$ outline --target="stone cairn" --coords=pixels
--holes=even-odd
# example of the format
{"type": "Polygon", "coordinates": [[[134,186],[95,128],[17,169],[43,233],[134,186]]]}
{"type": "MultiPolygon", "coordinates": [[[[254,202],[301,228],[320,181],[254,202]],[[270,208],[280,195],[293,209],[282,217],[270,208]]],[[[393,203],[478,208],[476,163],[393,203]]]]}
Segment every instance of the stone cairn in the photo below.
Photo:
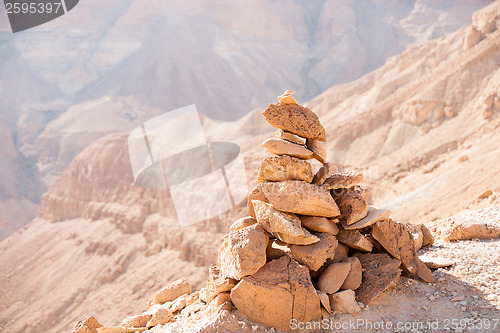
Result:
{"type": "Polygon", "coordinates": [[[433,276],[427,265],[418,258],[416,252],[420,247],[432,244],[433,236],[424,225],[414,226],[394,222],[390,218],[390,211],[367,205],[369,191],[359,184],[363,178],[362,174],[354,172],[336,172],[333,164],[327,163],[327,155],[325,147],[326,133],[317,116],[308,108],[298,105],[292,95],[294,91],[286,91],[276,104],[270,104],[263,114],[267,121],[278,129],[275,137],[266,140],[262,145],[274,155],[263,160],[258,174],[257,187],[248,196],[248,215],[233,223],[219,250],[217,265],[210,268],[206,287],[193,293],[188,282],[183,279],[174,282],[159,292],[149,301],[148,310],[140,315],[126,318],[119,327],[102,327],[92,316],[78,323],[73,332],[125,332],[142,331],[157,325],[174,322],[182,318],[193,318],[235,308],[252,321],[282,330],[290,330],[292,320],[303,323],[320,320],[337,313],[357,313],[398,279],[402,271],[428,282],[433,282],[433,276]],[[314,173],[308,159],[317,159],[323,165],[314,173]]]}

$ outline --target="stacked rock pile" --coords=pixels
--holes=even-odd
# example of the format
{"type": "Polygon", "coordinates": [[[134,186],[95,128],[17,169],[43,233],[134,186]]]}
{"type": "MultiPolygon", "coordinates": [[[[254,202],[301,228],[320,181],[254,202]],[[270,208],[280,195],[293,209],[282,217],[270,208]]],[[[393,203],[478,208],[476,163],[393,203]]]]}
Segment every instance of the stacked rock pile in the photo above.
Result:
{"type": "MultiPolygon", "coordinates": [[[[120,326],[124,329],[145,329],[189,316],[197,316],[235,308],[252,321],[283,330],[289,330],[293,321],[304,323],[321,319],[335,313],[355,313],[361,311],[359,303],[368,304],[398,279],[402,271],[428,282],[433,282],[432,272],[415,254],[418,249],[433,242],[432,236],[425,226],[410,226],[392,221],[388,210],[376,208],[368,204],[369,191],[360,185],[363,175],[355,172],[339,172],[327,161],[325,129],[312,111],[297,104],[290,91],[286,91],[276,104],[270,104],[263,114],[268,122],[278,129],[275,137],[266,140],[262,145],[273,155],[263,160],[258,174],[257,187],[248,196],[248,216],[233,223],[219,250],[217,265],[210,268],[206,287],[193,293],[185,280],[176,281],[155,295],[148,305],[148,310],[141,315],[127,318],[120,326]],[[314,173],[308,159],[317,159],[323,165],[314,173]]],[[[102,326],[97,332],[108,332],[102,326]]]]}

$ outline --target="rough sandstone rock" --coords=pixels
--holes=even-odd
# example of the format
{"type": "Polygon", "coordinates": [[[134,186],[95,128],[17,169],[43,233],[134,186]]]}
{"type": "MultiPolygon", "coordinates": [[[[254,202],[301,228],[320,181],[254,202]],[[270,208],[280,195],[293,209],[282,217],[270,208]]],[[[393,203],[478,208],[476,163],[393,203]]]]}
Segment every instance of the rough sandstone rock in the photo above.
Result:
{"type": "Polygon", "coordinates": [[[326,162],[327,156],[327,152],[323,142],[319,141],[320,140],[307,139],[306,141],[306,145],[313,153],[314,158],[320,162],[322,164],[326,162]]]}
{"type": "Polygon", "coordinates": [[[317,289],[326,293],[331,294],[336,292],[340,289],[348,275],[350,270],[351,264],[348,262],[343,262],[339,263],[333,263],[328,266],[320,276],[317,283],[317,289]]]}
{"type": "Polygon", "coordinates": [[[306,161],[289,156],[285,155],[281,156],[275,156],[267,157],[262,161],[257,179],[257,183],[269,181],[276,182],[274,181],[297,180],[301,180],[310,183],[314,177],[310,163],[306,161]]]}
{"type": "Polygon", "coordinates": [[[331,174],[333,171],[337,169],[336,166],[331,163],[324,163],[318,170],[314,176],[312,182],[313,184],[318,185],[322,185],[325,181],[331,174]]]}
{"type": "Polygon", "coordinates": [[[363,176],[361,173],[353,172],[339,172],[331,175],[326,179],[323,185],[325,188],[330,190],[332,189],[349,188],[359,184],[363,180],[363,176]]]}
{"type": "Polygon", "coordinates": [[[304,216],[300,218],[303,226],[308,229],[314,231],[318,232],[327,233],[334,235],[338,234],[339,230],[337,223],[333,221],[324,217],[312,216],[304,216]]]}
{"type": "Polygon", "coordinates": [[[277,239],[270,239],[266,252],[267,262],[268,262],[272,260],[277,259],[287,254],[288,249],[289,250],[287,246],[288,244],[281,241],[277,239]]]}
{"type": "Polygon", "coordinates": [[[266,197],[273,206],[277,209],[286,212],[312,216],[333,217],[338,216],[340,212],[334,200],[328,191],[321,187],[316,185],[307,183],[303,181],[281,181],[283,182],[264,183],[260,184],[266,197]]]}
{"type": "Polygon", "coordinates": [[[337,240],[351,248],[367,252],[371,252],[373,247],[372,243],[363,235],[359,231],[355,230],[341,230],[337,236],[337,240]]]}
{"type": "Polygon", "coordinates": [[[283,105],[287,104],[291,104],[298,105],[297,101],[291,96],[296,92],[291,90],[287,90],[280,96],[278,96],[279,103],[283,105]]]}
{"type": "Polygon", "coordinates": [[[415,251],[417,251],[422,247],[423,243],[423,233],[420,227],[421,226],[417,226],[410,224],[406,224],[407,227],[410,231],[413,237],[415,251]]]}
{"type": "Polygon", "coordinates": [[[266,251],[268,240],[268,235],[260,224],[255,224],[230,233],[225,236],[219,251],[218,256],[219,263],[221,268],[221,272],[223,276],[238,279],[256,272],[266,263],[266,251]]]}
{"type": "Polygon", "coordinates": [[[470,240],[475,238],[482,239],[494,239],[500,237],[500,227],[484,222],[477,222],[473,220],[467,220],[450,218],[441,222],[441,224],[437,228],[437,233],[446,241],[470,240]]]}
{"type": "Polygon", "coordinates": [[[300,137],[294,134],[278,129],[275,135],[275,137],[281,139],[292,142],[293,143],[301,145],[305,145],[306,141],[306,139],[300,137]]]}
{"type": "Polygon", "coordinates": [[[190,294],[192,291],[191,285],[184,279],[180,279],[173,282],[154,295],[152,299],[149,300],[148,304],[148,308],[156,304],[162,304],[166,302],[174,301],[176,299],[180,296],[186,294],[190,294]]]}
{"type": "Polygon", "coordinates": [[[398,279],[401,273],[399,267],[401,263],[399,260],[391,258],[388,254],[375,254],[367,253],[357,257],[360,262],[363,269],[363,280],[361,285],[356,291],[356,300],[364,304],[368,304],[398,279]]]}
{"type": "Polygon", "coordinates": [[[301,227],[301,220],[294,214],[282,212],[276,209],[270,204],[253,199],[252,204],[255,210],[257,222],[268,232],[274,235],[282,241],[290,244],[307,245],[315,243],[319,241],[319,238],[309,232],[305,229],[301,227]]]}
{"type": "Polygon", "coordinates": [[[330,305],[330,301],[327,293],[323,292],[319,290],[316,290],[316,292],[320,300],[322,307],[330,314],[332,311],[330,305]]]}
{"type": "Polygon", "coordinates": [[[247,201],[247,211],[249,215],[250,216],[254,218],[256,218],[256,217],[252,201],[257,200],[268,203],[269,202],[266,197],[259,183],[253,191],[249,193],[247,201]]]}
{"type": "Polygon", "coordinates": [[[243,278],[231,292],[231,300],[238,310],[250,319],[257,322],[283,330],[289,330],[292,318],[303,323],[321,318],[320,300],[311,282],[308,269],[286,256],[284,256],[268,263],[253,275],[243,278]]]}
{"type": "Polygon", "coordinates": [[[308,139],[316,139],[322,141],[326,141],[326,134],[325,130],[321,124],[318,117],[314,112],[303,106],[290,104],[286,105],[274,104],[270,104],[263,113],[268,123],[275,127],[292,133],[308,139]]]}
{"type": "Polygon", "coordinates": [[[159,308],[154,314],[148,322],[147,321],[146,327],[150,328],[159,325],[163,325],[169,322],[173,319],[173,315],[172,312],[164,308],[159,308]]]}
{"type": "Polygon", "coordinates": [[[362,281],[362,267],[360,262],[358,258],[356,257],[349,257],[351,258],[347,258],[346,262],[348,262],[351,264],[349,273],[348,274],[342,286],[341,285],[341,289],[348,289],[355,290],[361,285],[362,281]]]}
{"type": "Polygon", "coordinates": [[[232,304],[229,292],[225,292],[217,294],[217,296],[210,301],[205,309],[205,313],[211,314],[219,311],[223,309],[227,311],[228,311],[232,308],[232,304]]]}
{"type": "Polygon", "coordinates": [[[137,327],[127,328],[123,327],[119,326],[121,327],[103,327],[97,328],[97,332],[100,333],[133,333],[142,332],[148,329],[145,327],[137,327]]]}
{"type": "Polygon", "coordinates": [[[221,269],[217,266],[211,266],[209,269],[209,274],[206,285],[206,297],[201,298],[204,302],[208,303],[220,293],[229,291],[236,285],[238,281],[232,278],[224,276],[221,271],[221,269]]]}
{"type": "Polygon", "coordinates": [[[230,226],[230,232],[231,232],[250,226],[257,223],[257,222],[253,217],[249,216],[248,217],[244,217],[237,220],[230,226]]]}
{"type": "Polygon", "coordinates": [[[96,333],[98,328],[103,326],[98,322],[96,318],[92,316],[85,318],[77,322],[74,327],[72,333],[96,333]]]}
{"type": "Polygon", "coordinates": [[[332,262],[338,262],[345,261],[348,257],[349,247],[343,244],[340,244],[340,242],[336,248],[334,257],[332,258],[332,262]]]}
{"type": "Polygon", "coordinates": [[[431,245],[434,243],[434,237],[430,230],[424,224],[420,224],[419,226],[422,232],[423,236],[422,247],[430,246],[431,245]]]}
{"type": "Polygon", "coordinates": [[[430,269],[435,269],[447,267],[454,265],[454,263],[451,259],[440,257],[433,257],[422,255],[424,256],[419,256],[419,259],[430,269]]]}
{"type": "Polygon", "coordinates": [[[269,152],[276,155],[287,155],[298,158],[306,160],[313,158],[313,152],[305,147],[300,145],[295,144],[285,140],[273,138],[269,138],[263,142],[263,147],[269,152]]]}
{"type": "Polygon", "coordinates": [[[147,323],[149,322],[153,315],[149,314],[140,314],[142,315],[137,315],[128,317],[123,320],[121,324],[122,327],[146,327],[147,323]]]}
{"type": "Polygon", "coordinates": [[[356,303],[355,292],[352,290],[344,290],[328,296],[329,297],[330,303],[331,308],[334,313],[347,313],[352,314],[360,312],[361,310],[357,302],[356,303]]]}
{"type": "Polygon", "coordinates": [[[293,259],[303,265],[307,266],[311,270],[315,271],[321,268],[327,259],[333,258],[338,243],[334,236],[329,234],[321,233],[316,236],[321,240],[319,242],[309,245],[287,245],[286,253],[293,259]]]}
{"type": "Polygon", "coordinates": [[[369,207],[362,194],[352,188],[348,188],[338,197],[334,199],[341,212],[344,218],[342,223],[348,226],[353,224],[366,217],[369,211],[369,207]]]}
{"type": "Polygon", "coordinates": [[[342,225],[345,229],[349,230],[356,229],[361,229],[373,225],[373,224],[383,220],[389,219],[391,211],[386,209],[380,209],[373,206],[369,206],[368,212],[366,216],[360,220],[353,224],[349,225],[343,221],[342,225]]]}

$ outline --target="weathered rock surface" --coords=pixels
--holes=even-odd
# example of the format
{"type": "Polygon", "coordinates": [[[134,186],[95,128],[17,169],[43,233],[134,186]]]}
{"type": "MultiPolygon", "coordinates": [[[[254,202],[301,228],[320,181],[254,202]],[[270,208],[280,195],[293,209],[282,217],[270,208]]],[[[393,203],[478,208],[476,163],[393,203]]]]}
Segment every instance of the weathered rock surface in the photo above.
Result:
{"type": "Polygon", "coordinates": [[[330,301],[327,293],[317,290],[316,289],[317,294],[320,299],[321,304],[324,309],[330,314],[332,311],[330,305],[330,301]]]}
{"type": "Polygon", "coordinates": [[[341,195],[335,198],[335,201],[341,212],[343,217],[343,224],[347,225],[351,225],[366,217],[370,208],[361,193],[352,188],[347,188],[349,189],[345,189],[341,195]]]}
{"type": "Polygon", "coordinates": [[[305,229],[301,227],[301,220],[294,214],[282,212],[276,209],[270,204],[257,200],[253,200],[252,203],[254,207],[257,221],[268,232],[274,235],[282,241],[290,244],[305,245],[312,244],[319,241],[319,238],[309,232],[305,229]]]}
{"type": "Polygon", "coordinates": [[[307,266],[311,270],[316,271],[324,264],[327,259],[331,259],[335,254],[335,250],[338,244],[338,242],[333,235],[322,233],[317,235],[320,241],[310,245],[287,245],[288,250],[286,252],[291,258],[303,265],[307,266]]]}
{"type": "Polygon", "coordinates": [[[210,301],[205,309],[205,312],[209,314],[222,310],[230,311],[232,307],[232,304],[229,292],[223,292],[218,294],[217,295],[217,296],[211,300],[210,301]]]}
{"type": "Polygon", "coordinates": [[[360,312],[361,310],[357,302],[356,303],[355,292],[352,290],[344,290],[333,294],[329,295],[330,305],[332,310],[336,313],[348,313],[352,314],[360,312]]]}
{"type": "Polygon", "coordinates": [[[308,139],[307,138],[306,143],[307,148],[313,152],[314,158],[320,162],[322,164],[326,162],[327,158],[327,152],[323,142],[322,142],[318,140],[308,139]]]}
{"type": "Polygon", "coordinates": [[[166,324],[172,320],[173,316],[172,312],[164,308],[159,308],[161,309],[158,309],[147,323],[145,326],[149,328],[150,327],[154,327],[154,326],[166,324]]]}
{"type": "Polygon", "coordinates": [[[314,177],[313,174],[311,165],[306,161],[286,155],[281,156],[275,156],[267,157],[262,161],[257,179],[257,183],[268,182],[266,181],[278,182],[288,180],[301,180],[310,183],[314,177]]]}
{"type": "Polygon", "coordinates": [[[344,282],[341,287],[341,289],[348,289],[355,290],[361,285],[362,281],[362,267],[360,262],[358,258],[354,257],[350,257],[345,261],[351,264],[349,272],[344,282]]]}
{"type": "Polygon", "coordinates": [[[103,326],[97,321],[96,317],[91,316],[86,318],[85,318],[77,322],[74,327],[72,333],[96,333],[97,331],[96,329],[103,326]]]}
{"type": "Polygon", "coordinates": [[[255,189],[251,192],[249,193],[247,201],[247,211],[249,215],[250,216],[254,218],[256,218],[256,217],[252,201],[256,200],[268,203],[269,202],[266,197],[262,189],[260,184],[258,184],[255,189]]]}
{"type": "Polygon", "coordinates": [[[152,299],[149,300],[148,305],[148,309],[153,305],[158,304],[162,304],[166,302],[174,301],[176,299],[180,296],[186,294],[190,294],[192,291],[191,285],[184,279],[180,279],[173,282],[155,294],[152,299]]]}
{"type": "Polygon", "coordinates": [[[496,225],[459,218],[448,218],[435,227],[435,231],[441,238],[447,241],[451,241],[468,240],[476,238],[481,239],[494,239],[500,237],[500,228],[496,225]]]}
{"type": "Polygon", "coordinates": [[[423,247],[429,246],[433,244],[434,242],[434,237],[432,233],[429,229],[428,227],[423,224],[421,224],[417,226],[419,226],[421,230],[423,235],[422,246],[423,247]]]}
{"type": "Polygon", "coordinates": [[[149,322],[153,315],[149,314],[140,314],[142,315],[137,315],[128,317],[123,320],[121,324],[122,327],[146,327],[147,323],[149,322]]]}
{"type": "Polygon", "coordinates": [[[336,170],[336,165],[329,163],[324,163],[318,170],[314,176],[312,183],[318,185],[322,185],[334,170],[336,170]]]}
{"type": "Polygon", "coordinates": [[[298,158],[306,160],[313,158],[313,152],[305,147],[282,139],[271,138],[263,141],[263,147],[271,153],[277,155],[287,155],[298,158]]]}
{"type": "Polygon", "coordinates": [[[220,293],[229,291],[236,285],[238,281],[232,278],[223,275],[221,269],[217,266],[211,266],[209,270],[209,274],[206,285],[206,295],[208,296],[201,299],[205,302],[208,303],[220,293]]]}
{"type": "Polygon", "coordinates": [[[454,263],[451,259],[440,257],[434,257],[423,255],[418,258],[430,269],[436,269],[445,267],[449,267],[453,265],[454,265],[454,263]]]}
{"type": "Polygon", "coordinates": [[[354,186],[358,184],[363,180],[363,176],[361,173],[353,172],[338,172],[329,176],[325,181],[323,185],[326,189],[332,189],[349,188],[354,186]]]}
{"type": "MultiPolygon", "coordinates": [[[[327,233],[334,235],[338,234],[339,230],[337,224],[333,221],[324,217],[312,216],[304,216],[300,218],[303,226],[308,229],[313,231],[327,233]]],[[[339,220],[334,220],[337,221],[339,220]]]]}
{"type": "Polygon", "coordinates": [[[145,327],[135,327],[127,328],[123,327],[119,326],[121,327],[103,327],[97,328],[97,332],[100,333],[131,333],[142,332],[148,329],[145,327]]]}
{"type": "Polygon", "coordinates": [[[401,263],[399,260],[392,258],[386,254],[375,254],[367,253],[357,257],[359,260],[363,269],[363,280],[360,286],[356,291],[356,300],[365,304],[368,304],[398,279],[401,273],[399,267],[401,263]]]}
{"type": "Polygon", "coordinates": [[[332,258],[332,262],[339,262],[343,261],[348,258],[349,247],[343,244],[339,243],[337,247],[336,248],[334,257],[332,258]]]}
{"type": "Polygon", "coordinates": [[[293,143],[301,145],[305,145],[306,143],[306,139],[300,137],[294,134],[278,129],[275,135],[277,138],[292,142],[293,143]]]}
{"type": "Polygon", "coordinates": [[[286,212],[313,216],[334,217],[341,214],[334,200],[328,191],[319,186],[301,181],[282,181],[284,182],[262,183],[261,186],[266,197],[273,206],[277,209],[286,212]]]}
{"type": "Polygon", "coordinates": [[[350,270],[351,264],[348,262],[343,262],[339,263],[333,263],[328,266],[320,276],[317,283],[317,289],[326,293],[331,294],[336,292],[340,289],[348,275],[350,270]]]}
{"type": "Polygon", "coordinates": [[[349,230],[354,229],[361,229],[373,225],[373,224],[386,219],[389,219],[391,211],[386,209],[380,209],[373,206],[369,206],[368,212],[366,216],[358,221],[354,223],[349,225],[343,221],[342,225],[345,229],[349,230]]]}
{"type": "Polygon", "coordinates": [[[249,216],[248,217],[244,217],[237,220],[230,226],[230,232],[231,232],[250,226],[257,223],[257,222],[253,217],[249,216]]]}
{"type": "Polygon", "coordinates": [[[363,235],[359,231],[355,230],[341,230],[337,236],[337,240],[351,248],[367,252],[371,252],[373,246],[371,242],[363,235]]]}
{"type": "Polygon", "coordinates": [[[302,322],[316,320],[321,317],[320,300],[310,279],[308,269],[286,256],[284,256],[268,263],[252,276],[243,278],[231,292],[231,300],[239,311],[252,320],[270,326],[283,330],[290,330],[290,320],[295,319],[302,322]]]}
{"type": "Polygon", "coordinates": [[[268,240],[268,235],[259,223],[230,233],[225,236],[219,252],[218,258],[221,269],[222,276],[238,279],[252,274],[258,271],[266,262],[266,251],[268,240]]]}
{"type": "Polygon", "coordinates": [[[316,139],[322,141],[326,141],[326,133],[316,114],[307,108],[299,105],[287,104],[289,105],[270,104],[263,113],[264,116],[268,122],[270,124],[274,127],[284,130],[308,139],[316,139]]]}

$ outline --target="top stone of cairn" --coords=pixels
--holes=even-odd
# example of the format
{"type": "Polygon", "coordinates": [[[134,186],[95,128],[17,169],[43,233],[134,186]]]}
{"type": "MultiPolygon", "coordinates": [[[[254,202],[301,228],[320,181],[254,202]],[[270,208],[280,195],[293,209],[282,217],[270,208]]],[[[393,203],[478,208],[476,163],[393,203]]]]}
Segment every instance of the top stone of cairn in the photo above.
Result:
{"type": "Polygon", "coordinates": [[[264,116],[268,122],[272,126],[297,135],[304,138],[322,141],[326,141],[326,133],[317,116],[314,112],[307,108],[292,102],[289,97],[291,97],[291,91],[287,91],[285,94],[279,97],[280,102],[275,104],[270,104],[263,113],[264,116]]]}

